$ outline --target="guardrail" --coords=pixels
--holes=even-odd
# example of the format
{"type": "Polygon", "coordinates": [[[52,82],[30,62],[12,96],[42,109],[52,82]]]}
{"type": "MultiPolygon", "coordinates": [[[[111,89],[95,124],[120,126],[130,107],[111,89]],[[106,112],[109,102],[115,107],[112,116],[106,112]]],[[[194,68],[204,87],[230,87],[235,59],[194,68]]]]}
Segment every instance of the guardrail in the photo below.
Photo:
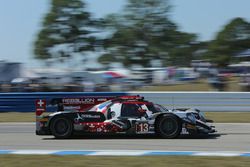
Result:
{"type": "MultiPolygon", "coordinates": [[[[74,98],[86,96],[118,96],[130,94],[135,95],[139,95],[143,96],[148,100],[165,106],[170,109],[175,108],[197,108],[203,111],[214,111],[239,112],[237,111],[246,112],[250,112],[250,92],[243,93],[241,92],[126,92],[128,93],[116,92],[111,93],[109,92],[100,92],[88,93],[76,92],[72,93],[68,92],[56,93],[49,92],[47,93],[0,93],[0,112],[35,112],[35,100],[40,99],[45,99],[49,101],[54,98],[74,98]]],[[[55,106],[47,106],[47,111],[54,111],[56,110],[55,106]]]]}
{"type": "Polygon", "coordinates": [[[161,93],[153,92],[130,92],[133,94],[139,94],[147,99],[156,103],[161,104],[170,109],[177,108],[195,108],[199,109],[203,111],[210,111],[233,112],[250,112],[250,92],[159,92],[161,93]]]}
{"type": "MultiPolygon", "coordinates": [[[[125,93],[121,93],[117,92],[111,93],[113,92],[93,92],[89,93],[77,92],[41,92],[37,93],[0,93],[0,112],[35,112],[35,101],[38,99],[45,99],[46,101],[50,101],[54,98],[76,98],[86,96],[119,96],[127,94],[125,93]]],[[[53,106],[47,105],[47,110],[48,112],[57,111],[56,106],[53,106]]]]}

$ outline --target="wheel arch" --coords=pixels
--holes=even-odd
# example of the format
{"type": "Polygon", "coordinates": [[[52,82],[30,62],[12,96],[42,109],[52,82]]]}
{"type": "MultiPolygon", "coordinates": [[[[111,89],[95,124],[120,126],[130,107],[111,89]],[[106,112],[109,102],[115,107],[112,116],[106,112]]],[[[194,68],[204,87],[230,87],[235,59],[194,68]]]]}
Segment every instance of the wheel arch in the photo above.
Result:
{"type": "Polygon", "coordinates": [[[63,117],[68,119],[73,123],[74,122],[74,118],[72,117],[77,113],[59,113],[54,115],[49,119],[48,124],[49,129],[51,125],[51,124],[55,119],[59,117],[63,117]]]}

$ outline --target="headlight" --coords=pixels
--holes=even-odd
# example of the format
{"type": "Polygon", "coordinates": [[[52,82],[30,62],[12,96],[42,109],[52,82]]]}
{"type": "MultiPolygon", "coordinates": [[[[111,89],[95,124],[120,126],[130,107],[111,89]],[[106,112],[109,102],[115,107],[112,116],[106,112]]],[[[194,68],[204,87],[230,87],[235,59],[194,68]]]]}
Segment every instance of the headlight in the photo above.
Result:
{"type": "Polygon", "coordinates": [[[196,119],[194,115],[191,113],[187,113],[187,117],[189,121],[190,120],[192,123],[196,123],[196,119]]]}
{"type": "Polygon", "coordinates": [[[206,122],[205,116],[203,112],[199,112],[200,120],[204,122],[206,122]]]}

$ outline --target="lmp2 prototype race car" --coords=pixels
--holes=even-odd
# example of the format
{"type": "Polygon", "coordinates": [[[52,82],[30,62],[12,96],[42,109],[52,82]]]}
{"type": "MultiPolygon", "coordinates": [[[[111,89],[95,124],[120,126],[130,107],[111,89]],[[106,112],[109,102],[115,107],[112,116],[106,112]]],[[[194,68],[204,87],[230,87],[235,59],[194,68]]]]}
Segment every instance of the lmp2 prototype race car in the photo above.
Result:
{"type": "Polygon", "coordinates": [[[167,110],[164,106],[147,101],[141,96],[122,96],[113,98],[91,97],[74,99],[61,99],[60,108],[59,110],[64,110],[55,112],[48,115],[42,115],[44,111],[36,114],[36,135],[52,135],[56,138],[62,139],[71,137],[72,135],[81,133],[84,134],[129,134],[133,135],[138,134],[155,134],[167,139],[176,138],[181,134],[188,134],[192,135],[197,134],[207,134],[215,132],[214,126],[208,124],[213,121],[205,119],[204,115],[198,109],[179,109],[167,110]],[[70,108],[66,110],[61,107],[68,104],[72,104],[79,107],[76,109],[70,108]],[[80,109],[79,105],[82,106],[86,105],[89,108],[80,109]]]}

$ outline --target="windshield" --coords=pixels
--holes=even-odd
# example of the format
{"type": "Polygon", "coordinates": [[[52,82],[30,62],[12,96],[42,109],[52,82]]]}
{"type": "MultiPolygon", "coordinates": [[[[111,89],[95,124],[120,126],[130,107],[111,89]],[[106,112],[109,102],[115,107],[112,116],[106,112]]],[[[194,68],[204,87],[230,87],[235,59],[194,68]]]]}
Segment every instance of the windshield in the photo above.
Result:
{"type": "Polygon", "coordinates": [[[158,104],[154,104],[155,109],[159,112],[169,112],[169,110],[163,106],[158,104]]]}
{"type": "Polygon", "coordinates": [[[151,105],[146,105],[149,111],[154,112],[152,113],[163,112],[168,112],[168,111],[165,107],[158,104],[149,104],[151,105]]]}

